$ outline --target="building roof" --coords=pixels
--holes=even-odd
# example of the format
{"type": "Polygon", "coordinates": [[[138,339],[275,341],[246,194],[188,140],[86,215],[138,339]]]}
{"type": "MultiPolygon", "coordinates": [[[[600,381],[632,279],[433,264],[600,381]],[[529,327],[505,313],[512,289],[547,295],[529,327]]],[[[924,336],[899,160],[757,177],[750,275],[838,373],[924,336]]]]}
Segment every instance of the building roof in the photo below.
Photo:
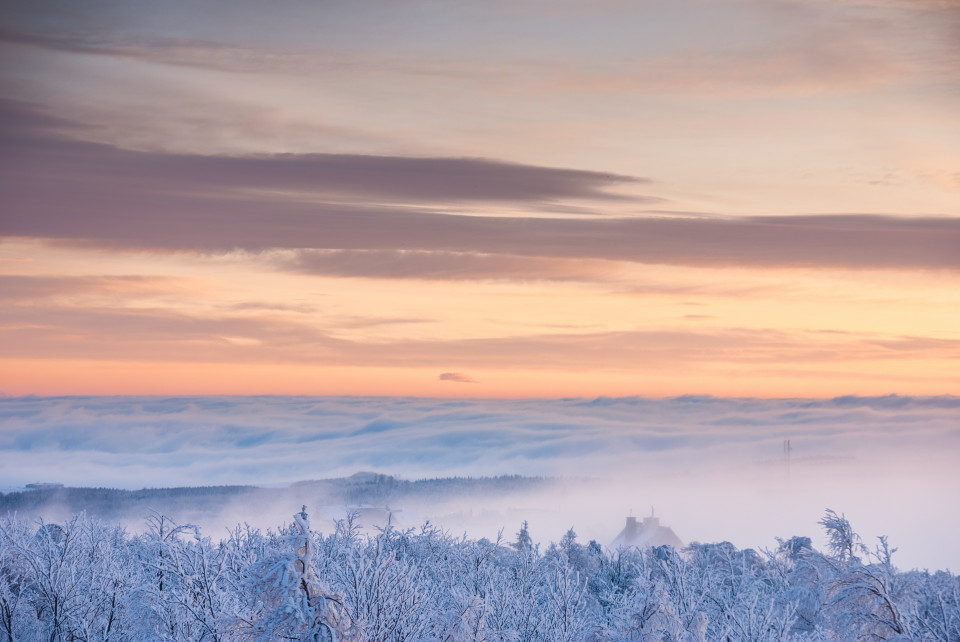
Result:
{"type": "Polygon", "coordinates": [[[626,526],[611,544],[611,548],[622,548],[633,547],[646,548],[667,545],[677,548],[682,548],[684,544],[670,527],[661,525],[659,519],[652,514],[639,522],[635,516],[626,517],[626,526]]]}

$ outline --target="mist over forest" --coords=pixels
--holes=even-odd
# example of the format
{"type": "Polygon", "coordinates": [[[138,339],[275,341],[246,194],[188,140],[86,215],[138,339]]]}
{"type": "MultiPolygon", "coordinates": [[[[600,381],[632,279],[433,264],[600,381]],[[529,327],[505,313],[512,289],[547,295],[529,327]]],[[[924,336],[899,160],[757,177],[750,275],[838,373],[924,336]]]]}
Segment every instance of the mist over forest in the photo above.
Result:
{"type": "Polygon", "coordinates": [[[960,397],[843,397],[832,399],[741,399],[688,396],[667,399],[619,398],[545,400],[445,400],[408,398],[308,397],[100,397],[8,398],[0,401],[3,506],[27,516],[63,521],[82,509],[139,533],[150,508],[169,510],[171,518],[200,524],[213,536],[245,521],[263,529],[289,521],[290,507],[310,506],[316,528],[327,531],[354,505],[391,510],[397,527],[417,527],[426,519],[452,532],[487,538],[515,530],[526,519],[533,539],[546,543],[569,528],[606,546],[616,537],[628,515],[645,516],[653,510],[686,543],[728,541],[743,547],[772,546],[777,537],[818,536],[814,525],[827,507],[846,513],[868,538],[885,534],[899,550],[896,562],[906,568],[960,568],[960,555],[953,543],[960,521],[950,489],[960,487],[960,476],[952,456],[960,443],[957,421],[960,397]],[[36,481],[73,487],[122,489],[131,493],[62,489],[10,494],[36,481]],[[47,496],[41,512],[28,503],[47,496]]]}

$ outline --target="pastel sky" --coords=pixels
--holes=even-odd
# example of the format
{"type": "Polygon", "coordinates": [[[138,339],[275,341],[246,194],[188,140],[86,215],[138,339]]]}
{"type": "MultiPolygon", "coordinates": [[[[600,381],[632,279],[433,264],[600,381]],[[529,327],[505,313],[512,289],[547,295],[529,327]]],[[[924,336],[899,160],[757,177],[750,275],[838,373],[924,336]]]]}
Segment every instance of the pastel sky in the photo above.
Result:
{"type": "Polygon", "coordinates": [[[0,20],[0,389],[7,394],[289,394],[535,397],[703,394],[772,397],[956,393],[960,372],[960,5],[956,0],[419,1],[5,1],[0,20]]]}

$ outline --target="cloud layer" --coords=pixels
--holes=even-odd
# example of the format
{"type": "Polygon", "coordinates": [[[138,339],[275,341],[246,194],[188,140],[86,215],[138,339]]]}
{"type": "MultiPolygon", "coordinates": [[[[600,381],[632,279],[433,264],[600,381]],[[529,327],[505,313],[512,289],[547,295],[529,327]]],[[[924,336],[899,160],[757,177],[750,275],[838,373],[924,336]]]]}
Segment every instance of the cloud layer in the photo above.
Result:
{"type": "MultiPolygon", "coordinates": [[[[844,511],[868,533],[889,532],[912,560],[923,560],[924,539],[954,532],[957,518],[944,504],[944,492],[960,483],[952,455],[960,445],[956,421],[960,400],[955,397],[843,397],[826,400],[802,399],[760,400],[689,396],[666,399],[614,398],[509,401],[453,399],[329,397],[81,397],[0,399],[0,485],[13,486],[36,481],[55,481],[71,485],[128,487],[228,484],[268,484],[346,475],[365,469],[419,479],[437,476],[513,474],[561,476],[571,480],[563,498],[540,497],[541,509],[560,501],[567,509],[565,524],[584,534],[596,526],[584,521],[602,506],[615,529],[629,507],[645,510],[653,502],[688,539],[739,538],[754,546],[758,537],[805,533],[827,505],[844,511]],[[789,479],[782,458],[783,441],[790,438],[794,454],[789,479]],[[595,480],[581,494],[574,478],[595,480]]],[[[940,557],[928,555],[930,565],[944,565],[943,546],[940,557]]]]}
{"type": "MultiPolygon", "coordinates": [[[[10,104],[2,163],[5,206],[16,215],[0,220],[0,235],[37,238],[102,247],[208,252],[235,250],[300,249],[337,250],[340,254],[304,254],[288,262],[295,270],[378,276],[386,259],[404,276],[425,277],[444,272],[455,278],[498,278],[511,270],[483,257],[500,254],[515,262],[525,257],[707,266],[790,266],[848,268],[960,268],[960,219],[869,215],[716,217],[629,217],[547,218],[530,214],[505,216],[453,215],[429,209],[440,205],[509,202],[519,206],[582,199],[600,202],[614,198],[605,187],[641,182],[635,178],[602,173],[511,164],[491,160],[383,157],[317,154],[232,157],[143,152],[72,140],[58,133],[48,117],[10,104]]],[[[531,263],[533,277],[550,271],[531,263]]],[[[561,264],[556,272],[571,274],[561,264]]]]}
{"type": "MultiPolygon", "coordinates": [[[[368,469],[420,477],[447,474],[561,474],[600,476],[642,463],[660,468],[677,464],[726,468],[777,457],[780,440],[791,436],[807,456],[893,456],[904,446],[913,454],[957,447],[956,415],[960,402],[956,397],[843,397],[830,400],[796,399],[768,400],[686,396],[666,399],[628,398],[545,400],[435,400],[411,398],[309,397],[117,397],[7,398],[0,401],[3,424],[0,445],[6,463],[1,484],[20,485],[38,476],[73,484],[108,485],[130,488],[153,484],[172,485],[188,476],[196,484],[278,482],[348,473],[368,469]],[[75,464],[64,469],[56,462],[67,457],[75,464]]],[[[471,380],[467,374],[447,372],[439,376],[452,381],[471,380]]]]}

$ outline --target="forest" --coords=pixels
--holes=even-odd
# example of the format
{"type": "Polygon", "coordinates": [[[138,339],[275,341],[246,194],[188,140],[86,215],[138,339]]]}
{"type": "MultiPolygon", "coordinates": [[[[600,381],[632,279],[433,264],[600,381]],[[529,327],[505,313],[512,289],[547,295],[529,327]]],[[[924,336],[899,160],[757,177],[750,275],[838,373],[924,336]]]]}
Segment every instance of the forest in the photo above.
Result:
{"type": "Polygon", "coordinates": [[[326,534],[312,529],[306,506],[287,525],[265,531],[241,524],[217,542],[193,525],[176,522],[159,512],[151,514],[141,535],[81,513],[62,523],[30,521],[10,515],[0,521],[0,640],[46,640],[51,642],[287,640],[341,642],[461,641],[486,642],[646,641],[651,642],[869,640],[960,641],[960,578],[947,571],[899,571],[893,563],[894,550],[883,536],[870,546],[860,538],[844,515],[828,510],[820,522],[829,544],[820,552],[807,537],[783,538],[773,550],[738,549],[729,543],[693,544],[678,551],[670,547],[608,550],[593,541],[581,543],[572,529],[547,547],[533,542],[524,522],[516,534],[491,540],[457,537],[428,523],[412,530],[387,527],[364,531],[350,514],[326,534]]]}
{"type": "Polygon", "coordinates": [[[68,510],[70,514],[83,512],[90,516],[109,521],[123,520],[132,515],[142,516],[153,510],[169,515],[187,513],[204,516],[218,513],[226,505],[235,501],[247,505],[278,505],[298,499],[318,505],[341,505],[346,506],[423,503],[433,503],[453,499],[464,502],[492,496],[500,497],[547,488],[560,480],[552,478],[506,475],[491,477],[449,477],[413,480],[402,479],[389,475],[366,472],[359,472],[347,477],[298,481],[288,487],[228,486],[193,486],[137,489],[73,487],[56,484],[41,485],[0,494],[0,514],[11,512],[33,518],[48,516],[52,507],[68,510]]]}

